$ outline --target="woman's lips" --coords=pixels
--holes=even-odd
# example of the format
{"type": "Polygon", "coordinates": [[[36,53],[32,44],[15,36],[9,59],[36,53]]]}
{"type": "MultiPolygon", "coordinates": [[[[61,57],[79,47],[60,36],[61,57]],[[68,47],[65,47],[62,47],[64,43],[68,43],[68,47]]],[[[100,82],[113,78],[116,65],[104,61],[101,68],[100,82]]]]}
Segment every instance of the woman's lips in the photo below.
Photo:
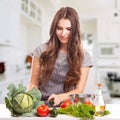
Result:
{"type": "Polygon", "coordinates": [[[60,37],[60,39],[64,41],[69,39],[67,38],[69,37],[60,37]]]}

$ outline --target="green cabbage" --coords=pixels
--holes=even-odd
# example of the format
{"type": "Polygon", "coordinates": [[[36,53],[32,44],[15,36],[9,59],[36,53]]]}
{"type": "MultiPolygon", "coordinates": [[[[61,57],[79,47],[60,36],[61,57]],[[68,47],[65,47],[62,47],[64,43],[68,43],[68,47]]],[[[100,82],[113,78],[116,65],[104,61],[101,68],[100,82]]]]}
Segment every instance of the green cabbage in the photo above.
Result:
{"type": "Polygon", "coordinates": [[[23,93],[19,93],[21,94],[17,94],[13,99],[13,109],[16,113],[20,114],[24,113],[31,112],[33,107],[33,99],[29,94],[23,93]]]}
{"type": "Polygon", "coordinates": [[[26,87],[25,87],[21,84],[17,85],[19,86],[17,87],[13,84],[11,84],[7,87],[8,91],[6,98],[5,96],[5,100],[6,108],[8,108],[10,111],[12,116],[36,116],[36,108],[44,103],[43,102],[42,100],[41,102],[41,96],[42,96],[40,91],[37,89],[33,88],[33,89],[29,91],[25,91],[27,90],[26,87]]]}

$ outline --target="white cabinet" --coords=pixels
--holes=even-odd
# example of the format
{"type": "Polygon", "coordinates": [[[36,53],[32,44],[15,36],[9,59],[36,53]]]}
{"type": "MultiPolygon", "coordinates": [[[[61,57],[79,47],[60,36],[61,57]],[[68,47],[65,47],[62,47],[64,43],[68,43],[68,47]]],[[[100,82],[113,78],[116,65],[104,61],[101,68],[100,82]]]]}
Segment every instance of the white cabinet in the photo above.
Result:
{"type": "Polygon", "coordinates": [[[27,18],[33,20],[33,22],[35,22],[40,25],[41,23],[41,9],[39,8],[38,3],[33,0],[21,0],[21,14],[25,15],[27,18]]]}
{"type": "Polygon", "coordinates": [[[109,30],[108,35],[109,33],[109,39],[112,41],[117,42],[115,43],[120,43],[120,19],[119,21],[113,20],[112,19],[109,23],[109,30]]]}
{"type": "Polygon", "coordinates": [[[0,44],[1,42],[3,43],[10,44],[14,44],[14,45],[18,43],[16,41],[20,40],[19,39],[19,13],[18,15],[19,10],[18,3],[20,2],[13,1],[15,2],[10,2],[6,0],[7,1],[0,1],[0,16],[1,14],[0,19],[1,17],[0,26],[0,44]]]}
{"type": "Polygon", "coordinates": [[[97,22],[97,41],[98,43],[102,43],[107,41],[107,25],[105,20],[103,19],[98,19],[97,22]]]}
{"type": "MultiPolygon", "coordinates": [[[[38,8],[39,4],[36,1],[38,0],[17,0],[19,1],[14,0],[8,1],[10,0],[3,0],[5,1],[0,1],[0,19],[1,17],[0,26],[0,44],[4,44],[2,43],[9,45],[7,44],[14,45],[16,47],[21,47],[21,44],[23,44],[23,39],[21,39],[25,36],[22,37],[21,30],[21,21],[23,20],[23,16],[27,18],[25,19],[29,19],[25,21],[24,19],[26,26],[30,27],[27,25],[30,24],[32,29],[33,26],[35,28],[36,26],[40,28],[41,20],[41,11],[39,7],[38,8]]],[[[41,32],[39,29],[39,33],[41,32]]],[[[26,34],[30,34],[32,33],[28,33],[26,34]]],[[[36,30],[35,30],[36,32],[38,31],[36,30]]],[[[27,47],[26,45],[25,48],[27,47]]]]}
{"type": "Polygon", "coordinates": [[[100,43],[119,43],[120,39],[119,40],[120,36],[120,21],[117,21],[113,18],[101,18],[97,20],[97,42],[100,43]]]}

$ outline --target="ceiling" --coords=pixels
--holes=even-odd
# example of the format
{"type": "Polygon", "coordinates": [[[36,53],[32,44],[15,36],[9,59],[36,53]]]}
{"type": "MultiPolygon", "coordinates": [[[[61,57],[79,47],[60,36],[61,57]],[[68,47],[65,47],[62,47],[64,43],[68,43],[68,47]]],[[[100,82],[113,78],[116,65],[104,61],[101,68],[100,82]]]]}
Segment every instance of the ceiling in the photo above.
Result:
{"type": "Polygon", "coordinates": [[[75,8],[79,13],[79,14],[83,15],[83,14],[87,16],[91,16],[102,15],[109,15],[114,13],[114,11],[115,13],[117,8],[117,12],[119,12],[120,14],[120,0],[60,0],[63,7],[64,6],[69,6],[75,8]]]}

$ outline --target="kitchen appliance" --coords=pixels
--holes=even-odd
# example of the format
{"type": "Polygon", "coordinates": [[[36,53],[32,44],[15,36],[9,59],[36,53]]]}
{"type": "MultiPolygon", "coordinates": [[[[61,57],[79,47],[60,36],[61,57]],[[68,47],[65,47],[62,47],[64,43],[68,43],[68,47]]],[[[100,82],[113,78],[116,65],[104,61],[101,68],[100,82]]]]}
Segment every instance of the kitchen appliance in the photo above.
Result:
{"type": "Polygon", "coordinates": [[[105,95],[109,94],[111,96],[120,96],[120,68],[120,43],[102,43],[98,45],[98,53],[96,61],[96,79],[97,81],[101,81],[103,84],[103,91],[105,95]]]}
{"type": "Polygon", "coordinates": [[[106,43],[102,44],[102,43],[98,45],[98,58],[119,58],[120,56],[119,54],[120,50],[120,44],[116,43],[106,43]]]}
{"type": "Polygon", "coordinates": [[[102,68],[99,67],[97,70],[97,80],[102,82],[104,84],[103,88],[104,87],[104,91],[102,92],[107,93],[108,90],[109,92],[111,97],[112,96],[120,96],[120,68],[118,67],[119,68],[108,67],[104,68],[100,67],[102,68]],[[104,85],[105,86],[107,87],[105,89],[104,85]]]}
{"type": "Polygon", "coordinates": [[[110,72],[108,72],[107,75],[109,81],[108,85],[110,90],[111,96],[120,96],[120,76],[115,72],[116,73],[110,72]]]}

